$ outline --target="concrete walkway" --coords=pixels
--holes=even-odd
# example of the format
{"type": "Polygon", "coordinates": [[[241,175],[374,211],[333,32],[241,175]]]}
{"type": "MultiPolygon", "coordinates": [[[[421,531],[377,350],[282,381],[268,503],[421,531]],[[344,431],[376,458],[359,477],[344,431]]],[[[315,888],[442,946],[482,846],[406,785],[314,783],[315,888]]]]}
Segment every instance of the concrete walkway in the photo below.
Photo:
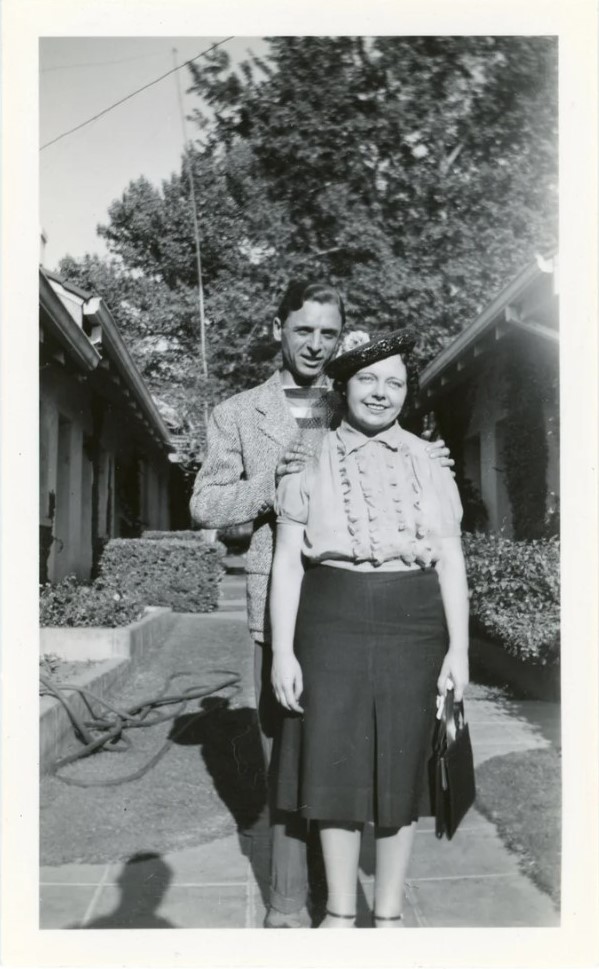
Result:
{"type": "MultiPolygon", "coordinates": [[[[247,835],[241,832],[194,847],[152,857],[134,864],[67,864],[40,869],[40,928],[224,928],[262,927],[268,883],[268,827],[263,817],[247,835]]],[[[549,897],[537,888],[520,870],[516,859],[502,844],[493,824],[472,808],[452,842],[436,840],[430,818],[420,821],[407,886],[406,926],[411,927],[541,927],[559,925],[559,915],[549,897]]],[[[558,706],[537,701],[507,701],[490,688],[474,685],[470,687],[467,707],[476,764],[496,755],[559,743],[558,706]]],[[[374,842],[371,827],[365,831],[361,858],[358,925],[367,926],[372,903],[374,842]]],[[[211,623],[220,618],[246,624],[243,575],[228,575],[223,583],[220,612],[210,617],[211,623]]],[[[199,640],[204,618],[196,616],[199,640]]]]}

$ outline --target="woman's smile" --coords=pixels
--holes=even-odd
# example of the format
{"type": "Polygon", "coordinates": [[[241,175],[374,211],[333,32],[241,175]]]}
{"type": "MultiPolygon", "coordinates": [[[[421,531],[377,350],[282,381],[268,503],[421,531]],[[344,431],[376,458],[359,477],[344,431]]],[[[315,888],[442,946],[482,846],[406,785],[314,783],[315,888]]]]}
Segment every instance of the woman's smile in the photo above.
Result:
{"type": "Polygon", "coordinates": [[[385,429],[395,422],[404,404],[407,391],[407,375],[405,366],[399,354],[378,361],[360,370],[348,380],[346,394],[348,422],[364,433],[371,436],[385,429]]]}

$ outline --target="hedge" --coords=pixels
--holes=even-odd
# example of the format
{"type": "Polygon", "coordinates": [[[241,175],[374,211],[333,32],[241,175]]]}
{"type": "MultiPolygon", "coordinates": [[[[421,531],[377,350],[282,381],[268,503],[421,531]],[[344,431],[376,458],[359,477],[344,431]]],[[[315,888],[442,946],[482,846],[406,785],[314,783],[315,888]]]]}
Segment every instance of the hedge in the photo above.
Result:
{"type": "Polygon", "coordinates": [[[40,587],[40,625],[56,627],[92,627],[101,626],[114,628],[127,625],[141,618],[144,612],[145,604],[135,590],[126,593],[115,589],[98,580],[91,585],[85,585],[72,574],[54,585],[47,583],[40,587]]]}
{"type": "Polygon", "coordinates": [[[560,582],[559,543],[557,539],[542,539],[531,541],[514,541],[497,534],[466,534],[463,538],[470,592],[470,609],[473,625],[498,642],[512,655],[526,662],[546,666],[559,663],[560,637],[560,582]]]}
{"type": "Polygon", "coordinates": [[[128,539],[112,539],[106,544],[100,563],[100,580],[121,594],[129,595],[137,594],[149,605],[170,607],[177,612],[210,612],[217,608],[224,550],[220,543],[207,544],[194,539],[184,540],[177,538],[155,540],[146,538],[128,539]]]}

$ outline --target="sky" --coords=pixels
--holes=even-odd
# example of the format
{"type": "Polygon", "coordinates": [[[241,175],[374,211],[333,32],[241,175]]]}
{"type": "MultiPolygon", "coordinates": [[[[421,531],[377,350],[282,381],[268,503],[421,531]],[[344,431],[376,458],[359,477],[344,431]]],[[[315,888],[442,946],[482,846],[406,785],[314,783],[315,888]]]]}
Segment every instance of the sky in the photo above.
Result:
{"type": "MultiPolygon", "coordinates": [[[[122,194],[131,180],[143,175],[157,186],[179,167],[184,142],[178,98],[176,77],[174,73],[87,126],[40,151],[40,225],[47,237],[43,265],[56,270],[59,260],[68,253],[77,259],[86,253],[107,254],[104,242],[96,233],[97,224],[108,222],[107,212],[111,202],[122,194]]],[[[180,64],[224,38],[212,37],[60,37],[40,38],[40,146],[173,68],[173,48],[177,49],[177,59],[180,64]]],[[[259,38],[236,37],[222,45],[236,64],[250,53],[263,54],[267,45],[259,38]]],[[[182,68],[178,75],[187,116],[198,104],[198,97],[185,94],[191,80],[188,68],[182,68]]],[[[188,136],[193,136],[193,126],[187,121],[188,136]]]]}

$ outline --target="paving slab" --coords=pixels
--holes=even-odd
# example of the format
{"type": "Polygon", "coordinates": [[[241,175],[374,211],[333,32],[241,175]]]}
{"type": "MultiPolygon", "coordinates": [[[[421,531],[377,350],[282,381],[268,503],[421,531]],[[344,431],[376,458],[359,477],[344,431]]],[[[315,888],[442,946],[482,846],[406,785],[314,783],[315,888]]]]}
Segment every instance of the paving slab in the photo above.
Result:
{"type": "MultiPolygon", "coordinates": [[[[465,817],[459,829],[460,833],[476,832],[482,828],[486,828],[489,822],[481,813],[474,808],[472,808],[465,817]]],[[[435,831],[435,819],[429,816],[419,818],[417,825],[416,832],[417,838],[421,836],[429,837],[435,831]]]]}
{"type": "MultiPolygon", "coordinates": [[[[163,862],[168,867],[170,883],[174,886],[193,887],[226,884],[246,884],[248,873],[248,861],[241,849],[239,836],[235,834],[225,838],[217,839],[202,845],[170,853],[161,857],[163,862]]],[[[152,876],[153,860],[136,864],[141,884],[152,876]]],[[[109,881],[116,884],[125,867],[121,862],[109,866],[109,881]]]]}
{"type": "Polygon", "coordinates": [[[75,863],[55,866],[41,866],[40,871],[40,885],[46,885],[55,886],[63,884],[78,884],[82,886],[96,886],[102,879],[108,867],[106,863],[94,864],[80,864],[75,863]]]}
{"type": "Polygon", "coordinates": [[[245,884],[240,886],[235,885],[182,887],[175,885],[170,887],[168,893],[152,892],[150,888],[146,892],[124,897],[120,889],[108,885],[101,892],[97,900],[92,917],[88,919],[83,927],[90,929],[105,928],[233,928],[246,927],[247,897],[247,888],[245,884]]]}
{"type": "Polygon", "coordinates": [[[410,879],[445,877],[468,877],[475,875],[519,874],[518,864],[514,856],[507,852],[498,836],[494,825],[489,823],[477,831],[463,832],[459,830],[451,841],[436,838],[432,832],[429,839],[420,838],[416,840],[409,872],[410,879]]]}
{"type": "Polygon", "coordinates": [[[539,890],[522,874],[489,874],[485,876],[477,874],[467,877],[450,877],[409,880],[411,906],[415,911],[419,926],[435,928],[448,927],[551,927],[559,925],[559,916],[549,897],[539,890]]]}
{"type": "Polygon", "coordinates": [[[97,885],[63,884],[45,885],[41,886],[40,895],[39,924],[41,929],[62,929],[76,926],[84,919],[85,915],[97,892],[97,885]]]}

